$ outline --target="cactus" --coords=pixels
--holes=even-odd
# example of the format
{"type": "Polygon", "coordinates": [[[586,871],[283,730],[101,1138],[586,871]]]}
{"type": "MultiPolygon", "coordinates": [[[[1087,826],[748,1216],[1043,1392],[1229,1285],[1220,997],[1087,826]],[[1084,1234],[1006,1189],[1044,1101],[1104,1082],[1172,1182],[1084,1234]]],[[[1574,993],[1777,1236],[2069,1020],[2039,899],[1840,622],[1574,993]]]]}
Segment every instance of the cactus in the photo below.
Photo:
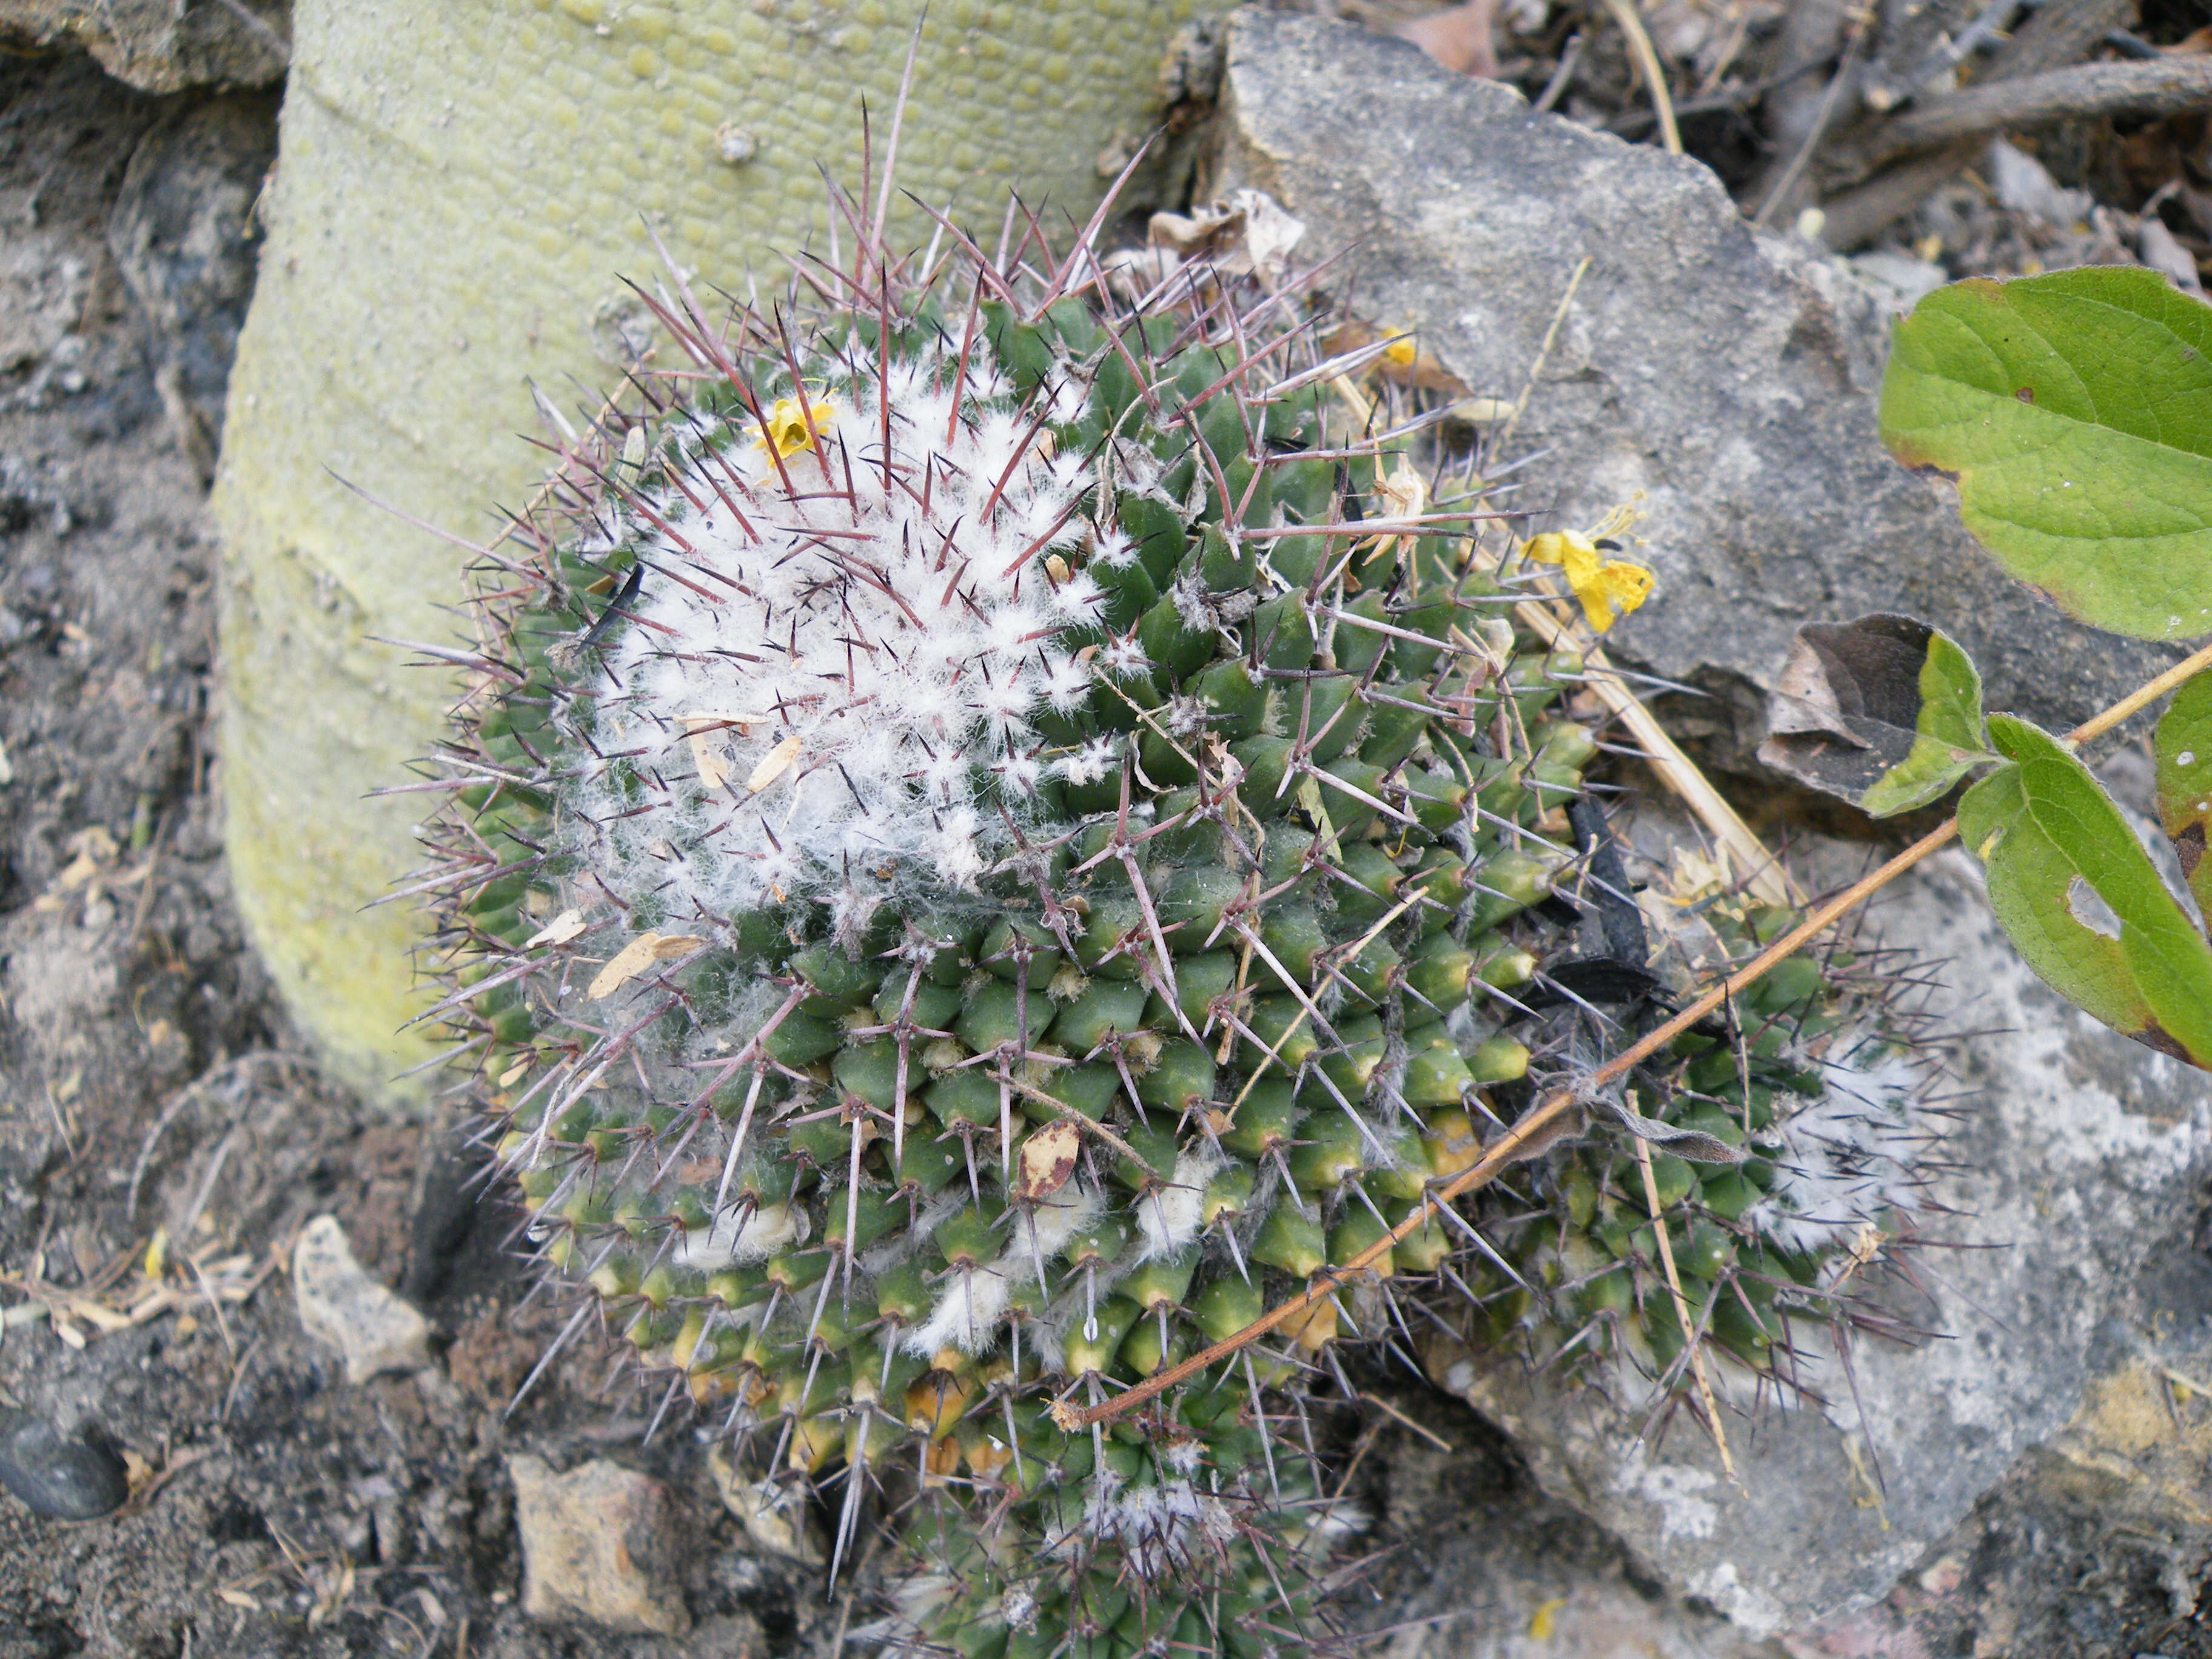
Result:
{"type": "MultiPolygon", "coordinates": [[[[897,167],[902,186],[996,225],[1013,186],[1082,216],[1104,191],[1098,157],[1185,115],[1160,106],[1206,83],[1200,35],[1230,9],[1226,0],[290,0],[291,81],[276,167],[255,216],[269,234],[231,382],[215,508],[223,539],[222,754],[242,787],[225,793],[224,848],[243,921],[296,1030],[329,1073],[381,1107],[426,1106],[425,1083],[392,1080],[429,1056],[407,954],[422,939],[404,909],[372,907],[413,853],[414,802],[360,802],[361,781],[391,778],[436,740],[454,690],[447,675],[407,674],[386,638],[434,638],[459,577],[453,550],[385,508],[481,534],[483,504],[524,497],[541,462],[513,433],[539,428],[543,403],[567,405],[569,386],[617,379],[652,335],[651,319],[618,276],[653,264],[648,221],[678,258],[729,284],[773,290],[797,249],[822,251],[832,225],[817,169],[860,175],[871,107],[880,158],[893,105],[903,104],[897,167]]],[[[1143,185],[1172,189],[1188,138],[1152,146],[1143,185]]],[[[926,237],[927,216],[894,192],[892,219],[926,237]]],[[[40,8],[88,20],[108,9],[40,8]]]]}
{"type": "MultiPolygon", "coordinates": [[[[800,303],[713,325],[679,278],[658,309],[687,362],[567,455],[541,501],[483,561],[472,691],[425,787],[450,796],[428,828],[442,1004],[543,1256],[665,1382],[661,1409],[688,1402],[743,1439],[759,1479],[830,1486],[840,1564],[879,1491],[908,1565],[878,1638],[931,1651],[1041,1656],[1295,1649],[1318,1617],[1315,1573],[1354,1519],[1326,1496],[1304,1396],[1342,1380],[1340,1343],[1415,1341],[1405,1287],[1440,1322],[1633,1358],[1662,1382],[1685,1334],[1652,1287],[1651,1225],[1613,1137],[1556,1148],[1492,1215],[1430,1217],[1350,1288],[1117,1419],[1100,1409],[1403,1226],[1433,1183],[1474,1164],[1484,1133],[1604,1032],[1545,966],[1577,953],[1570,890],[1592,891],[1568,814],[1597,752],[1572,651],[1542,646],[1516,621],[1523,578],[1480,552],[1473,515],[1430,512],[1399,445],[1347,426],[1332,388],[1376,353],[1322,362],[1298,296],[1195,265],[1138,301],[1081,245],[1054,260],[1033,230],[1012,257],[893,264],[863,235],[854,268],[800,303]]],[[[1650,1085],[1710,1174],[1668,1153],[1655,1169],[1692,1296],[1729,1286],[1713,1340],[1759,1365],[1793,1304],[1821,1308],[1858,1221],[1909,1203],[1873,1133],[1814,1194],[1782,1137],[1794,1088],[1826,1101],[1820,1053],[1886,1054],[1828,964],[1807,964],[1723,1035],[1692,1035],[1650,1085]],[[1735,1161],[1747,1137],[1782,1159],[1735,1161]]],[[[1694,912],[1722,956],[1774,921],[1720,894],[1694,912]]]]}

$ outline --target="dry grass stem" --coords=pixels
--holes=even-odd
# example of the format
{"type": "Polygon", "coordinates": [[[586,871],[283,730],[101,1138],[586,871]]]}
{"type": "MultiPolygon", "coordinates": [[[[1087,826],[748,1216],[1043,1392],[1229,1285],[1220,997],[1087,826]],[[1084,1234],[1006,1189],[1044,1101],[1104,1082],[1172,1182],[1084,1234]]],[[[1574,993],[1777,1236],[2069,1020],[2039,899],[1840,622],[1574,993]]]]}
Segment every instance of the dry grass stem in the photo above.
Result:
{"type": "MultiPolygon", "coordinates": [[[[1717,842],[1731,853],[1749,890],[1765,904],[1801,906],[1806,899],[1778,860],[1613,670],[1601,648],[1592,646],[1583,649],[1586,683],[1636,738],[1661,781],[1683,801],[1717,842]]],[[[1546,603],[1531,599],[1516,607],[1518,617],[1548,642],[1556,645],[1568,640],[1571,631],[1546,603]]]]}
{"type": "Polygon", "coordinates": [[[1740,1485],[1717,1405],[1705,1369],[1701,1335],[1692,1320],[1687,1299],[1683,1291],[1661,1203],[1649,1144],[1640,1137],[1634,1137],[1632,1143],[1664,1275],[1687,1350],[1689,1365],[1707,1417],[1708,1425],[1728,1480],[1740,1485]]]}
{"type": "Polygon", "coordinates": [[[1662,65],[1649,35],[1630,0],[1606,0],[1607,9],[1626,36],[1631,54],[1652,99],[1664,149],[1669,155],[1682,155],[1684,149],[1662,65]]]}

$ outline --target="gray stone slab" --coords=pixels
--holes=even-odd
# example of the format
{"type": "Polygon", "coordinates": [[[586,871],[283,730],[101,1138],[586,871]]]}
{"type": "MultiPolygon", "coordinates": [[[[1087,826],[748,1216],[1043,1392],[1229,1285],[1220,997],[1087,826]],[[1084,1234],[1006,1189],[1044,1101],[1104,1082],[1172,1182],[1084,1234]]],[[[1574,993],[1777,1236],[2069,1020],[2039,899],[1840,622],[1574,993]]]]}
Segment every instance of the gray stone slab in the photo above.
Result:
{"type": "Polygon", "coordinates": [[[283,78],[289,63],[289,6],[282,0],[236,0],[235,3],[186,4],[170,0],[0,0],[0,45],[35,51],[75,46],[88,52],[110,75],[143,91],[163,94],[204,86],[222,88],[264,86],[283,78]]]}
{"type": "Polygon", "coordinates": [[[1613,635],[1618,654],[1680,680],[1706,665],[1767,685],[1800,622],[1904,609],[1959,636],[1980,663],[1996,706],[2063,729],[2118,698],[2172,659],[2166,650],[2083,629],[2002,574],[1959,527],[1944,486],[1906,474],[1878,443],[1874,411],[1889,315],[1874,289],[1803,242],[1753,230],[1704,166],[1528,109],[1514,88],[1448,73],[1411,46],[1340,22],[1245,8],[1230,24],[1218,149],[1208,187],[1259,186],[1307,222],[1306,259],[1352,247],[1352,302],[1372,319],[1417,326],[1424,345],[1481,397],[1517,398],[1579,261],[1591,260],[1519,430],[1519,453],[1549,450],[1518,501],[1552,508],[1536,527],[1586,524],[1642,490],[1657,593],[1613,635]]]}

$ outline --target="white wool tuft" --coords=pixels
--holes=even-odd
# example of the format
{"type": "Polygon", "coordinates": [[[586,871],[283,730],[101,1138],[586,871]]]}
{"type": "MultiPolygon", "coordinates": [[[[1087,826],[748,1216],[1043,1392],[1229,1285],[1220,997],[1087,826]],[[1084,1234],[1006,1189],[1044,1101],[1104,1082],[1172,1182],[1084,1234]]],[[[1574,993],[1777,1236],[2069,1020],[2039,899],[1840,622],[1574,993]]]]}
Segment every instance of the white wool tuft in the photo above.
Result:
{"type": "MultiPolygon", "coordinates": [[[[677,435],[676,484],[647,486],[609,542],[635,547],[647,570],[629,621],[608,648],[591,738],[599,754],[627,756],[645,788],[626,795],[610,766],[579,781],[569,797],[598,868],[626,902],[651,893],[665,914],[731,915],[783,896],[856,884],[882,887],[906,870],[971,884],[1008,842],[995,791],[1019,807],[1057,757],[1035,734],[1035,716],[1073,707],[1090,688],[1091,668],[1060,642],[1068,629],[1094,623],[1106,598],[1095,577],[1068,564],[1094,532],[1083,510],[1099,479],[1083,457],[1054,453],[977,341],[955,411],[958,352],[934,345],[881,373],[874,352],[855,344],[799,398],[769,400],[769,422],[793,443],[779,462],[750,416],[725,427],[697,416],[677,435]]],[[[1090,388],[1079,373],[1063,369],[1046,398],[1057,419],[1079,409],[1090,388]]]]}
{"type": "Polygon", "coordinates": [[[951,1346],[972,1356],[986,1352],[1006,1312],[1012,1285],[1000,1263],[950,1272],[930,1318],[909,1334],[902,1345],[909,1354],[927,1358],[951,1346]]]}
{"type": "Polygon", "coordinates": [[[1107,672],[1124,678],[1133,678],[1150,669],[1149,660],[1133,631],[1130,635],[1110,641],[1101,653],[1097,660],[1107,672]]]}
{"type": "Polygon", "coordinates": [[[1137,1259],[1141,1261],[1175,1254],[1191,1243],[1200,1231],[1205,1188],[1227,1161],[1213,1143],[1201,1139],[1190,1144],[1179,1155],[1169,1185],[1143,1197],[1135,1206],[1143,1242],[1137,1259]]]}
{"type": "Polygon", "coordinates": [[[1101,780],[1118,763],[1120,744],[1113,738],[1096,738],[1089,740],[1073,753],[1061,757],[1055,763],[1061,775],[1073,784],[1086,785],[1101,780]]]}
{"type": "Polygon", "coordinates": [[[1745,1222],[1787,1250],[1808,1251],[1845,1241],[1884,1209],[1915,1209],[1914,1166],[1931,1133],[1914,1109],[1927,1079],[1926,1067],[1909,1054],[1869,1042],[1827,1065],[1825,1092],[1771,1126],[1761,1151],[1774,1162],[1775,1178],[1769,1195],[1745,1212],[1745,1222]]]}
{"type": "Polygon", "coordinates": [[[758,1261],[777,1255],[799,1239],[805,1217],[791,1203],[780,1203],[756,1208],[733,1207],[719,1215],[704,1232],[687,1231],[671,1253],[677,1266],[711,1273],[732,1266],[758,1261]]]}
{"type": "MultiPolygon", "coordinates": [[[[1028,1216],[1017,1218],[1015,1237],[1006,1250],[990,1264],[949,1274],[929,1319],[908,1335],[902,1345],[909,1354],[928,1358],[951,1345],[971,1355],[980,1355],[992,1347],[998,1327],[1006,1316],[1013,1288],[1036,1279],[1038,1259],[1051,1257],[1099,1216],[1105,1205],[1097,1190],[1073,1182],[1052,1199],[1037,1204],[1028,1216]],[[1029,1233],[1033,1231],[1036,1243],[1033,1249],[1029,1233]]],[[[1038,1339],[1056,1349],[1060,1336],[1040,1324],[1038,1339]]]]}
{"type": "Polygon", "coordinates": [[[1187,1477],[1178,1476],[1152,1483],[1125,1486],[1102,1471],[1087,1501],[1084,1528],[1091,1536],[1119,1544],[1131,1569],[1146,1579],[1158,1582],[1193,1567],[1202,1555],[1217,1554],[1236,1534],[1235,1522],[1227,1505],[1218,1497],[1199,1491],[1187,1477]]]}
{"type": "Polygon", "coordinates": [[[1072,1182],[1050,1199],[1036,1205],[1027,1216],[1017,1218],[1015,1241],[1008,1254],[1031,1258],[1028,1276],[1034,1277],[1034,1259],[1037,1255],[1049,1259],[1098,1218],[1105,1206],[1099,1191],[1079,1182],[1072,1182]]]}

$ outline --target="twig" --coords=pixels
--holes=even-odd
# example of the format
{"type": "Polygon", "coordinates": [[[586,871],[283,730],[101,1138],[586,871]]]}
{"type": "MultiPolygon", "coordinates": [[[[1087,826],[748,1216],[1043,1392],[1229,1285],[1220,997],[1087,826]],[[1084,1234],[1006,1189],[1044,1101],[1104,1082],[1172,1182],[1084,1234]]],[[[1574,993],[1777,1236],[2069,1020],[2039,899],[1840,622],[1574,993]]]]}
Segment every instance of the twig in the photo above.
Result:
{"type": "Polygon", "coordinates": [[[1447,1455],[1455,1455],[1456,1449],[1449,1441],[1409,1417],[1380,1396],[1371,1392],[1364,1392],[1358,1397],[1376,1407],[1401,1425],[1428,1442],[1447,1455]]]}
{"type": "Polygon", "coordinates": [[[1898,31],[1901,38],[1890,41],[1868,70],[1861,94],[1870,110],[1885,113],[1966,62],[1990,41],[2002,37],[2019,8],[2020,0],[1987,0],[1970,21],[1962,17],[1972,0],[1942,0],[1942,3],[1923,5],[1907,14],[1898,31]]]}
{"type": "Polygon", "coordinates": [[[1571,85],[1586,46],[1586,36],[1579,30],[1569,37],[1553,74],[1531,107],[1531,117],[1548,112],[1571,85]]]}
{"type": "MultiPolygon", "coordinates": [[[[1823,179],[1824,240],[1831,248],[1846,249],[1875,234],[1972,161],[1978,147],[1969,142],[1905,164],[1851,190],[1839,189],[1864,178],[1869,167],[1851,163],[1861,136],[1853,132],[1823,155],[1816,169],[1823,179]]],[[[2099,49],[2107,31],[2134,20],[2136,0],[2047,0],[1992,56],[1979,86],[1984,88],[2073,65],[2099,49]]]]}
{"type": "Polygon", "coordinates": [[[1746,204],[1758,204],[1773,195],[1773,184],[1786,171],[1817,118],[1842,52],[1851,9],[1848,0],[1797,0],[1785,9],[1780,31],[1771,46],[1776,61],[1818,74],[1794,81],[1761,100],[1765,161],[1741,197],[1746,204]]]}
{"type": "Polygon", "coordinates": [[[227,1424],[229,1413],[234,1404],[247,1368],[261,1345],[262,1338],[257,1335],[240,1356],[234,1366],[217,1419],[218,1426],[227,1424]]]}
{"type": "Polygon", "coordinates": [[[1861,12],[1854,17],[1844,40],[1837,66],[1822,94],[1809,126],[1786,167],[1770,188],[1753,217],[1754,225],[1764,225],[1795,187],[1827,131],[1844,89],[1849,84],[1869,13],[1861,12]]]}
{"type": "Polygon", "coordinates": [[[1660,128],[1662,145],[1668,154],[1677,155],[1685,154],[1664,71],[1650,39],[1630,0],[1606,0],[1607,8],[1626,39],[1630,52],[1650,92],[1660,128]]]}
{"type": "MultiPolygon", "coordinates": [[[[1086,1411],[1063,1402],[1052,1407],[1054,1420],[1067,1432],[1118,1417],[1241,1350],[1366,1272],[1375,1262],[1422,1228],[1442,1206],[1492,1181],[1507,1166],[1548,1143],[1550,1131],[1579,1101],[1618,1081],[1885,887],[1958,838],[1955,817],[1815,909],[1799,925],[1611,1060],[1575,1084],[1554,1089],[1522,1116],[1464,1172],[1428,1190],[1407,1218],[1345,1263],[1316,1272],[1304,1291],[1279,1304],[1243,1330],[1086,1411]]],[[[2212,645],[2208,645],[2070,732],[2063,742],[2075,748],[2100,735],[2212,665],[2212,645]]]]}
{"type": "Polygon", "coordinates": [[[1854,247],[1909,212],[1958,173],[1971,155],[1972,145],[1905,161],[1858,187],[1822,203],[1821,240],[1831,249],[1845,250],[1854,247]]]}
{"type": "Polygon", "coordinates": [[[2147,62],[2083,64],[1963,90],[1896,116],[1875,128],[1856,156],[1869,169],[1921,150],[2002,130],[2033,127],[2069,119],[2108,116],[2161,117],[2212,106],[2212,58],[2182,56],[2147,62]]]}

